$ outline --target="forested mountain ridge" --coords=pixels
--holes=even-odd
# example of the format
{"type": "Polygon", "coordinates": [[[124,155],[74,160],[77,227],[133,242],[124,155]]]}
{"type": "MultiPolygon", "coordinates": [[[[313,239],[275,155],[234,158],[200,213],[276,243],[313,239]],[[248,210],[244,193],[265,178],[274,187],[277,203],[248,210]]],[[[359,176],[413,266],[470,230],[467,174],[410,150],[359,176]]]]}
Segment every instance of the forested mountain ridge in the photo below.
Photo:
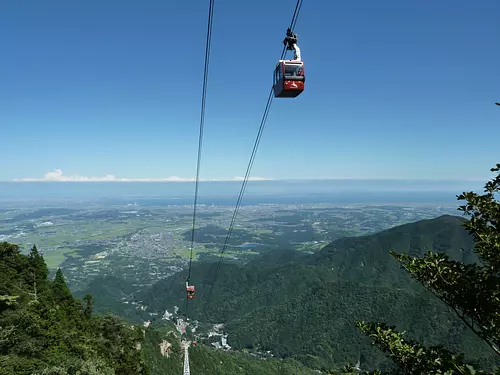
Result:
{"type": "MultiPolygon", "coordinates": [[[[233,301],[237,297],[250,296],[263,290],[268,292],[258,296],[266,301],[261,306],[273,305],[286,290],[296,295],[301,291],[320,286],[322,282],[332,281],[341,283],[351,281],[357,283],[392,285],[402,288],[408,283],[409,277],[393,259],[388,252],[389,249],[414,254],[421,254],[430,249],[436,249],[469,261],[477,258],[473,251],[473,239],[462,227],[463,219],[455,216],[444,215],[435,219],[418,221],[366,236],[342,238],[331,243],[315,254],[304,256],[287,255],[286,251],[268,255],[249,262],[244,266],[226,262],[221,264],[211,297],[218,301],[210,304],[213,308],[221,302],[233,301]],[[400,285],[401,277],[405,282],[400,285]]],[[[153,285],[149,290],[136,296],[151,309],[171,308],[175,305],[180,305],[184,298],[184,292],[181,280],[185,280],[186,272],[182,271],[153,285]]],[[[212,283],[216,265],[212,263],[193,264],[192,277],[197,287],[197,294],[200,298],[193,300],[193,306],[196,311],[212,283]]],[[[419,288],[419,285],[413,285],[409,288],[419,288]]],[[[223,314],[220,318],[228,318],[223,314]]]]}
{"type": "MultiPolygon", "coordinates": [[[[268,254],[244,266],[228,263],[221,266],[211,297],[207,299],[216,264],[201,264],[193,265],[198,295],[192,304],[192,316],[205,321],[226,323],[229,342],[235,349],[269,350],[288,361],[256,361],[243,354],[219,352],[202,345],[191,349],[192,368],[207,373],[230,374],[311,374],[310,368],[322,369],[337,368],[343,363],[360,361],[364,368],[391,368],[390,362],[354,327],[355,320],[383,320],[407,330],[411,336],[429,345],[444,342],[449,349],[467,353],[469,359],[478,360],[487,368],[497,363],[486,346],[439,301],[417,283],[413,284],[387,252],[389,248],[418,255],[430,249],[445,251],[464,261],[474,260],[472,237],[462,228],[463,218],[443,216],[436,219],[417,222],[367,236],[339,239],[312,256],[281,251],[268,254]],[[364,271],[368,264],[370,272],[364,271]]],[[[97,295],[95,300],[89,295],[82,295],[84,301],[73,298],[66,285],[62,272],[58,271],[53,281],[48,279],[48,269],[35,247],[28,256],[22,255],[16,245],[1,243],[0,248],[0,374],[70,375],[125,374],[157,374],[180,369],[182,356],[178,337],[170,338],[170,356],[160,354],[159,344],[166,338],[166,333],[153,327],[146,328],[130,326],[111,316],[97,317],[92,314],[94,301],[101,305],[97,312],[115,307],[109,297],[133,296],[133,287],[115,276],[94,280],[90,285],[97,295]]],[[[185,297],[183,285],[186,276],[181,272],[155,285],[146,293],[134,297],[149,309],[160,313],[174,305],[182,306],[185,297]]],[[[131,316],[135,307],[130,306],[131,316]]]]}
{"type": "MultiPolygon", "coordinates": [[[[180,336],[171,322],[160,322],[148,327],[127,324],[114,316],[94,316],[93,311],[93,297],[85,294],[83,300],[75,299],[67,287],[61,270],[57,271],[53,281],[48,278],[48,269],[43,258],[34,246],[28,256],[21,254],[18,246],[4,242],[0,246],[0,375],[162,375],[166,373],[182,373],[183,351],[180,344],[180,336]]],[[[191,347],[191,370],[197,374],[244,375],[258,374],[269,375],[279,373],[285,375],[313,375],[314,371],[293,360],[280,361],[276,360],[261,361],[244,354],[219,352],[208,347],[191,347]]],[[[107,285],[98,299],[102,304],[106,293],[114,293],[126,284],[115,278],[106,278],[107,285]]]]}
{"type": "MultiPolygon", "coordinates": [[[[209,300],[208,294],[215,270],[215,264],[193,264],[191,280],[197,285],[197,297],[191,304],[190,315],[203,321],[222,322],[227,324],[229,345],[242,349],[271,350],[279,356],[296,358],[309,366],[325,368],[347,362],[355,363],[361,357],[364,366],[372,367],[389,365],[387,359],[369,344],[364,336],[354,326],[356,320],[384,320],[402,327],[414,337],[426,343],[444,342],[450,349],[468,353],[470,358],[480,360],[488,366],[496,362],[487,348],[450,310],[410,277],[388,253],[390,249],[419,256],[429,250],[442,251],[467,262],[477,259],[473,251],[473,239],[462,226],[464,218],[445,215],[435,219],[408,224],[367,236],[340,239],[328,245],[317,254],[286,259],[278,265],[271,259],[253,261],[244,266],[222,263],[209,300]]],[[[152,286],[146,293],[136,297],[151,310],[161,312],[174,306],[183,306],[184,292],[182,286],[187,275],[181,272],[152,286]]]]}
{"type": "Polygon", "coordinates": [[[426,251],[443,252],[452,258],[467,263],[478,262],[478,257],[473,251],[474,239],[463,227],[464,219],[457,216],[443,215],[437,218],[423,220],[402,225],[374,234],[356,237],[347,237],[339,239],[327,245],[317,253],[310,256],[306,263],[310,264],[331,266],[341,280],[349,280],[374,284],[381,284],[398,285],[398,287],[414,287],[408,280],[408,276],[393,259],[387,251],[392,249],[398,252],[404,252],[411,256],[422,256],[426,251]]]}

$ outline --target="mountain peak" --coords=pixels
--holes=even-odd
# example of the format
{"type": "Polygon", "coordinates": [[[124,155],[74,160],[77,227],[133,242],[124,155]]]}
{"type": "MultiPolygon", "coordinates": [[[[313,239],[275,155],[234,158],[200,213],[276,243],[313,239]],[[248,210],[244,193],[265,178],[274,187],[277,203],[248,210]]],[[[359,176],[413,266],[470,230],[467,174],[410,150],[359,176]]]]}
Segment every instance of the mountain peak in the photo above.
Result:
{"type": "Polygon", "coordinates": [[[474,243],[473,238],[463,227],[464,218],[451,215],[443,215],[437,218],[421,220],[413,223],[405,224],[380,232],[359,237],[347,237],[336,240],[326,246],[319,252],[310,256],[310,263],[318,265],[327,265],[337,272],[339,277],[343,280],[374,282],[384,280],[391,283],[396,282],[400,277],[409,278],[405,273],[401,272],[399,265],[389,254],[389,249],[400,253],[404,252],[412,256],[421,256],[428,251],[439,252],[446,252],[451,258],[469,263],[477,261],[477,257],[473,250],[474,243]]]}

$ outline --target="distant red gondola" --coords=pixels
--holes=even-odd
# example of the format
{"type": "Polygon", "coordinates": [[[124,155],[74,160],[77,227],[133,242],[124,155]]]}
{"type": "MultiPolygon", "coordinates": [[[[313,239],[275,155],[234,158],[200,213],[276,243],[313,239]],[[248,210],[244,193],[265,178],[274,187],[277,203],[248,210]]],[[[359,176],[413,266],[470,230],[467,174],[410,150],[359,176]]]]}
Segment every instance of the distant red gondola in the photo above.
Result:
{"type": "Polygon", "coordinates": [[[189,285],[187,281],[186,283],[186,287],[187,295],[188,299],[192,299],[195,298],[195,287],[193,285],[189,285]]]}

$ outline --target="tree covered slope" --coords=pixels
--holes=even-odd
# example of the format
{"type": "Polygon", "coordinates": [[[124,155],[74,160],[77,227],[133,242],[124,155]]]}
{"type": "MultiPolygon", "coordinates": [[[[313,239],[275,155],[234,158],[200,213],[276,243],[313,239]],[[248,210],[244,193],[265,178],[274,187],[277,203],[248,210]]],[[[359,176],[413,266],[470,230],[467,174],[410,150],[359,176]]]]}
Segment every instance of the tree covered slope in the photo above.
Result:
{"type": "Polygon", "coordinates": [[[92,296],[86,296],[84,301],[74,299],[66,285],[62,272],[58,270],[54,280],[49,280],[47,266],[35,247],[28,256],[21,255],[18,246],[0,242],[0,374],[52,375],[59,374],[108,374],[148,374],[147,370],[142,360],[138,344],[142,341],[143,335],[142,329],[123,323],[117,318],[110,316],[101,317],[92,315],[92,296]]]}
{"type": "MultiPolygon", "coordinates": [[[[317,372],[304,366],[299,362],[292,359],[282,360],[273,359],[263,360],[255,359],[247,354],[217,350],[203,345],[191,346],[189,350],[190,366],[191,374],[196,375],[273,375],[277,374],[286,375],[310,375],[317,374],[317,372]]],[[[143,347],[143,356],[150,369],[152,375],[181,374],[183,366],[183,351],[173,326],[163,322],[147,328],[143,347]]]]}
{"type": "Polygon", "coordinates": [[[413,283],[408,283],[408,276],[387,252],[392,249],[398,252],[404,252],[412,256],[422,256],[429,250],[436,252],[444,252],[454,259],[467,263],[478,262],[477,256],[473,251],[474,239],[462,226],[464,219],[456,216],[444,215],[434,219],[423,220],[395,227],[376,234],[358,237],[341,238],[324,247],[321,251],[311,256],[308,263],[319,265],[330,265],[340,279],[384,285],[384,284],[395,285],[399,287],[413,287],[413,283]]]}
{"type": "MultiPolygon", "coordinates": [[[[244,266],[233,264],[222,264],[209,299],[209,293],[216,268],[215,264],[193,264],[191,281],[197,286],[197,298],[191,302],[190,315],[201,320],[226,323],[229,334],[229,344],[238,348],[271,350],[280,356],[297,358],[309,366],[324,368],[347,362],[356,362],[360,357],[370,366],[384,365],[386,360],[353,325],[356,320],[384,320],[397,325],[425,343],[443,342],[453,350],[466,351],[471,357],[487,363],[495,361],[483,343],[468,330],[449,309],[410,277],[388,253],[390,249],[418,256],[429,250],[442,251],[459,260],[471,262],[477,259],[473,251],[473,238],[462,228],[463,218],[446,215],[435,219],[408,224],[368,236],[339,239],[313,255],[288,259],[281,254],[276,254],[279,263],[271,256],[251,262],[244,266]]],[[[136,297],[152,311],[163,311],[176,305],[182,308],[185,297],[183,287],[186,274],[181,272],[152,286],[150,290],[136,297]]]]}
{"type": "MultiPolygon", "coordinates": [[[[182,373],[183,359],[179,335],[172,324],[160,321],[146,328],[141,325],[131,325],[112,315],[98,316],[93,314],[94,299],[88,294],[81,300],[73,297],[66,284],[61,269],[56,274],[54,280],[49,279],[47,266],[35,247],[28,256],[21,255],[18,245],[0,242],[0,375],[152,375],[177,374],[182,373]]],[[[293,360],[259,360],[240,353],[227,353],[200,345],[190,348],[190,361],[193,374],[246,375],[258,374],[311,375],[316,372],[293,360]]],[[[122,295],[121,287],[127,287],[119,279],[105,278],[92,283],[91,287],[97,291],[97,300],[104,304],[104,309],[115,307],[105,300],[108,293],[122,295]],[[100,289],[97,285],[100,280],[105,286],[100,289]]]]}

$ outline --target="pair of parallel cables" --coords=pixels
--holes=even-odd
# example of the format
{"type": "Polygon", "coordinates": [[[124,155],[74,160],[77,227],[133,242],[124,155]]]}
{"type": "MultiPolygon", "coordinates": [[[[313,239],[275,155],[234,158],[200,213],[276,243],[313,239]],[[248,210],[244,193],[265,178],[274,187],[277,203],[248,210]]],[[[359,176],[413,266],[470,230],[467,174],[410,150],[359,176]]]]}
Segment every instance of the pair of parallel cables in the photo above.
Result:
{"type": "MultiPolygon", "coordinates": [[[[199,182],[203,137],[206,102],[206,97],[208,77],[211,43],[214,5],[214,0],[210,0],[208,15],[208,23],[206,39],[205,58],[202,95],[198,145],[197,164],[195,185],[193,215],[192,224],[191,242],[187,284],[190,280],[193,255],[197,209],[199,182]]],[[[250,174],[260,142],[267,120],[273,99],[273,86],[271,88],[252,151],[242,183],[230,224],[219,258],[213,279],[211,283],[209,292],[204,306],[208,306],[212,292],[218,273],[223,258],[223,254],[227,248],[229,240],[233,231],[235,223],[250,174]]],[[[301,9],[303,0],[297,0],[289,29],[293,32],[301,9]]],[[[186,297],[186,306],[185,313],[186,319],[188,319],[188,297],[186,297]]],[[[281,54],[280,60],[283,60],[286,53],[287,47],[285,46],[281,54]]]]}

